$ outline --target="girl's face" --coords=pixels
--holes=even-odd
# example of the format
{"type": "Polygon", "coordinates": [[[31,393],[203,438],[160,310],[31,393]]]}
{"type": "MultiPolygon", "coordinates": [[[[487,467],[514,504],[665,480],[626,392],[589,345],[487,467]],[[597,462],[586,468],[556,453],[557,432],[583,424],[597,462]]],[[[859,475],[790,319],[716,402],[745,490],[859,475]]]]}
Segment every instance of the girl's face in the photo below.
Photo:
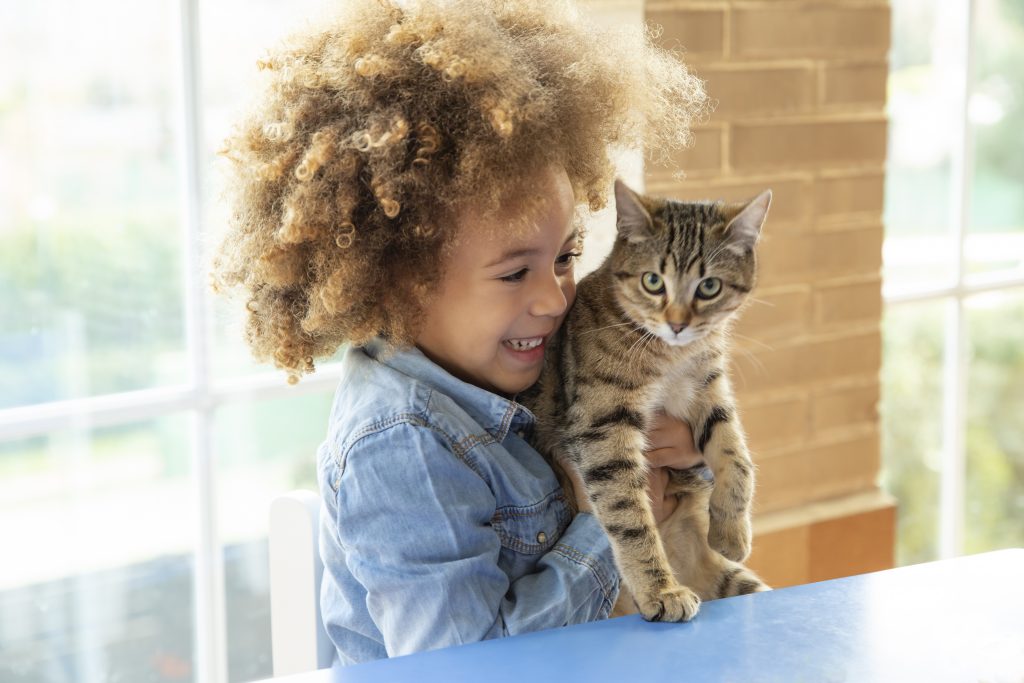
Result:
{"type": "Polygon", "coordinates": [[[554,166],[538,174],[532,182],[545,203],[522,236],[505,236],[500,228],[503,216],[493,219],[494,225],[486,225],[470,210],[457,218],[460,239],[448,263],[438,294],[429,307],[416,346],[430,359],[456,377],[508,398],[534,384],[540,376],[546,342],[561,324],[575,297],[574,262],[579,255],[580,241],[574,225],[574,199],[569,179],[563,167],[554,166]]]}

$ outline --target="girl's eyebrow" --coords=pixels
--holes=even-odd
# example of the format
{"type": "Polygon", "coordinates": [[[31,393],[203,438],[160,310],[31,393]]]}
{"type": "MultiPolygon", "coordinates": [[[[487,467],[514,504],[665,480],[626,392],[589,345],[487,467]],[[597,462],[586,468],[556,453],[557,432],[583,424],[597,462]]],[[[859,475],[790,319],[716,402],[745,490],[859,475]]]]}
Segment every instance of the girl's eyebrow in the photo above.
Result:
{"type": "MultiPolygon", "coordinates": [[[[484,267],[489,268],[505,263],[510,260],[526,256],[531,256],[537,254],[540,250],[533,248],[519,248],[507,251],[501,257],[484,267]]],[[[579,230],[577,226],[565,241],[565,243],[571,242],[578,238],[579,234],[579,230]]]]}

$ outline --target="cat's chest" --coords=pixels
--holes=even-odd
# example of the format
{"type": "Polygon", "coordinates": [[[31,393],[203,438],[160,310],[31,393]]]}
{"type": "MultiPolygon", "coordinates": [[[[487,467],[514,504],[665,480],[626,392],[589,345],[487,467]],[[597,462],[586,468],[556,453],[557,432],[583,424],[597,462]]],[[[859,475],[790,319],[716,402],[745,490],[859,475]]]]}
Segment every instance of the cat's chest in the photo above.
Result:
{"type": "Polygon", "coordinates": [[[664,408],[667,413],[681,417],[690,415],[695,405],[705,400],[706,390],[704,379],[707,374],[707,363],[702,361],[699,354],[695,355],[667,367],[653,387],[650,397],[655,408],[664,408]]]}

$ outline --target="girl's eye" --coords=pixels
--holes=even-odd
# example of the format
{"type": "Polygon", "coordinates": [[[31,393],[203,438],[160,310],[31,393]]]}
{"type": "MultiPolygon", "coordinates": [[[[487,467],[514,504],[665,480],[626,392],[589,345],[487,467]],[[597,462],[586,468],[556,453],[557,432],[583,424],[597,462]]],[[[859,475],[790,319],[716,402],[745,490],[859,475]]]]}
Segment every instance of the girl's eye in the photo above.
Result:
{"type": "Polygon", "coordinates": [[[642,276],[641,281],[642,285],[649,294],[657,295],[665,292],[664,284],[660,275],[653,272],[645,272],[642,276]]]}
{"type": "Polygon", "coordinates": [[[699,284],[696,293],[697,298],[704,299],[711,299],[718,295],[722,288],[722,281],[718,278],[713,277],[702,280],[699,284]]]}
{"type": "Polygon", "coordinates": [[[518,282],[522,280],[525,276],[528,271],[528,268],[524,268],[511,275],[500,277],[501,281],[512,282],[518,282]]]}
{"type": "Polygon", "coordinates": [[[555,261],[561,265],[567,265],[572,263],[581,256],[581,252],[570,252],[560,256],[560,257],[555,261]]]}

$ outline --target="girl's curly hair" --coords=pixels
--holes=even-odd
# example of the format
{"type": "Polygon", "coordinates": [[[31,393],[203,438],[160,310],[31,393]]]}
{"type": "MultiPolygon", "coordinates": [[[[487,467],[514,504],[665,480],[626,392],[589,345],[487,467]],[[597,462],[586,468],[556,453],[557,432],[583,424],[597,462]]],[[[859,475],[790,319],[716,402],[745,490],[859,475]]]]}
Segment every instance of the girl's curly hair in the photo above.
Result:
{"type": "Polygon", "coordinates": [[[235,129],[221,153],[233,161],[229,184],[233,215],[213,261],[213,287],[219,291],[241,286],[248,299],[247,340],[255,356],[289,372],[290,383],[314,369],[313,359],[332,355],[342,343],[362,344],[379,334],[394,348],[413,344],[424,308],[443,275],[444,254],[453,242],[457,210],[470,203],[480,211],[493,213],[510,201],[529,200],[529,189],[516,181],[544,165],[558,163],[565,167],[576,197],[593,211],[602,208],[613,177],[610,148],[642,145],[660,158],[689,141],[691,120],[702,113],[706,102],[701,82],[672,54],[652,46],[650,32],[601,29],[579,17],[571,3],[551,0],[453,0],[417,3],[406,7],[377,0],[346,0],[345,13],[321,28],[295,36],[257,65],[271,76],[257,109],[235,129]]]}

